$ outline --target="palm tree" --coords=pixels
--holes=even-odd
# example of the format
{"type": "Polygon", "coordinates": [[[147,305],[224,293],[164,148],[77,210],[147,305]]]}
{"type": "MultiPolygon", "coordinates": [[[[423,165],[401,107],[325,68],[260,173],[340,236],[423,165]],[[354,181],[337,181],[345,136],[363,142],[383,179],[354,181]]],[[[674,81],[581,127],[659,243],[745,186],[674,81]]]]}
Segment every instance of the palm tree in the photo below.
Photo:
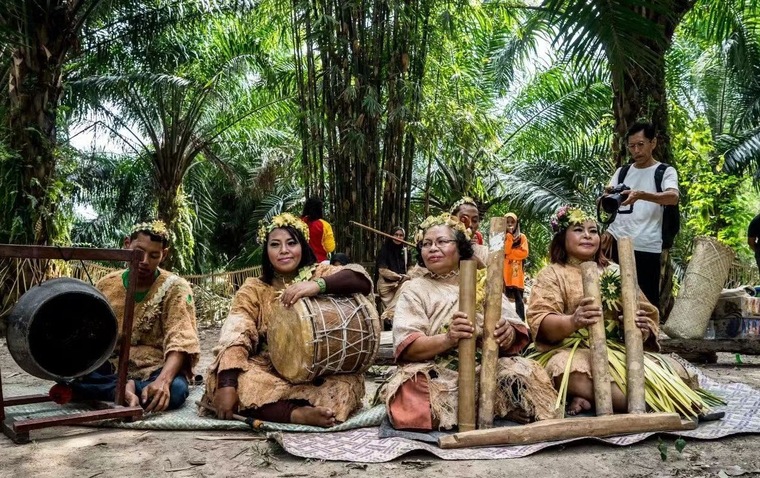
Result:
{"type": "MultiPolygon", "coordinates": [[[[47,243],[54,231],[55,201],[51,200],[49,190],[56,180],[59,108],[65,93],[66,67],[75,59],[92,52],[101,53],[104,58],[115,44],[129,44],[132,52],[140,51],[140,45],[150,42],[156,34],[181,22],[186,25],[196,22],[205,15],[230,7],[224,1],[211,7],[205,2],[161,2],[157,4],[143,0],[54,0],[43,2],[20,0],[8,0],[0,3],[0,51],[3,62],[0,72],[8,89],[0,93],[0,100],[8,105],[9,147],[18,153],[21,164],[16,182],[19,192],[10,208],[17,212],[16,221],[21,224],[23,233],[14,238],[20,242],[47,243]]],[[[246,2],[233,0],[235,8],[245,8],[246,2]]]]}

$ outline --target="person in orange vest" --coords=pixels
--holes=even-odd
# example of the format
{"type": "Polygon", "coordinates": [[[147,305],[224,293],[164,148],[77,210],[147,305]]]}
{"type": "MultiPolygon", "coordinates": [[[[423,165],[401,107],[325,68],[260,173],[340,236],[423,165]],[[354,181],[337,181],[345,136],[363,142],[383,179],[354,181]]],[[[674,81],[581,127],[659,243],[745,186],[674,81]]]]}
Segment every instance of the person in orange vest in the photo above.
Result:
{"type": "Polygon", "coordinates": [[[322,262],[328,260],[328,254],[335,250],[335,243],[333,231],[331,225],[323,219],[323,201],[317,197],[310,197],[306,201],[301,219],[308,225],[309,231],[309,245],[312,249],[317,259],[317,262],[322,262]]]}
{"type": "Polygon", "coordinates": [[[505,288],[505,293],[510,299],[514,301],[516,311],[521,318],[525,319],[525,313],[523,297],[524,285],[524,280],[523,261],[528,256],[529,250],[527,237],[521,233],[519,221],[515,213],[510,212],[506,214],[507,230],[505,242],[505,260],[503,273],[505,288]]]}

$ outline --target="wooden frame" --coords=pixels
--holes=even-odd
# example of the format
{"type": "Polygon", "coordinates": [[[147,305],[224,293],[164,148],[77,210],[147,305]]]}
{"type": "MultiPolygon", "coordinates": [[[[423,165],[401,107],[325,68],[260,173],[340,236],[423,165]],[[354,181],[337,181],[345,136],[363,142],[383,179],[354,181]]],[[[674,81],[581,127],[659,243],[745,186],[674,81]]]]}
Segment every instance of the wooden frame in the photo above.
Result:
{"type": "Polygon", "coordinates": [[[144,413],[141,407],[125,407],[125,394],[134,310],[134,296],[137,278],[137,268],[142,258],[143,252],[124,249],[88,248],[69,248],[49,246],[8,245],[0,243],[0,258],[64,260],[89,260],[124,261],[129,263],[128,288],[126,296],[124,318],[121,331],[118,374],[114,403],[98,401],[92,402],[96,410],[34,419],[6,419],[5,408],[11,406],[52,401],[49,395],[40,394],[5,398],[2,391],[2,378],[0,374],[0,427],[3,433],[16,443],[29,443],[29,431],[56,426],[77,424],[92,421],[119,418],[139,418],[144,413]]]}

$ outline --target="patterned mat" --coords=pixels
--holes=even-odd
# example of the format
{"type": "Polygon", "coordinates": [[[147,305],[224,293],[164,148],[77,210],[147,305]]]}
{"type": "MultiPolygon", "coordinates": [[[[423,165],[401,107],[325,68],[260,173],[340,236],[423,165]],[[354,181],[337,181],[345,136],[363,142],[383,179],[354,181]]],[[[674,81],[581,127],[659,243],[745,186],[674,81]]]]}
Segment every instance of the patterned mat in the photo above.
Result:
{"type": "MultiPolygon", "coordinates": [[[[203,394],[203,386],[193,387],[184,407],[172,411],[147,415],[138,421],[130,422],[116,421],[93,422],[83,425],[90,426],[151,430],[250,430],[249,426],[243,422],[219,420],[209,417],[199,417],[194,403],[200,400],[203,394]]],[[[366,427],[374,427],[380,424],[385,415],[384,405],[360,411],[345,422],[329,429],[311,426],[265,422],[256,430],[267,431],[278,431],[308,433],[318,433],[342,431],[366,427]]],[[[48,416],[72,414],[90,409],[78,404],[70,404],[60,407],[50,403],[43,403],[11,407],[7,408],[6,414],[10,417],[18,419],[25,418],[40,418],[48,416]]],[[[49,387],[24,387],[5,385],[3,394],[8,397],[48,392],[49,387]]]]}
{"type": "MultiPolygon", "coordinates": [[[[374,427],[330,434],[314,435],[275,432],[268,434],[289,453],[299,457],[316,459],[373,463],[390,461],[408,452],[424,450],[446,460],[479,460],[517,458],[527,456],[543,449],[583,438],[524,445],[443,450],[433,443],[425,443],[438,434],[423,434],[415,439],[399,436],[380,438],[381,434],[388,435],[387,429],[374,427]]],[[[712,380],[699,373],[700,382],[703,387],[721,396],[728,402],[727,406],[715,410],[727,413],[722,420],[700,424],[696,430],[680,432],[680,436],[708,440],[744,433],[760,433],[760,391],[741,383],[722,384],[712,380]]],[[[656,433],[641,433],[610,438],[594,439],[604,443],[620,446],[629,445],[643,440],[656,433]]]]}

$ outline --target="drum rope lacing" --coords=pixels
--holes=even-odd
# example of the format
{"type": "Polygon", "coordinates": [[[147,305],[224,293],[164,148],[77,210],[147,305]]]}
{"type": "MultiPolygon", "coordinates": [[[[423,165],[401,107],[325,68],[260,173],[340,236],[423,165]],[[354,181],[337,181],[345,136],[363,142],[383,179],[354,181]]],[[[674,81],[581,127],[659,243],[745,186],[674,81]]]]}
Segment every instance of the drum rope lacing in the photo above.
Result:
{"type": "MultiPolygon", "coordinates": [[[[347,373],[343,368],[345,362],[358,354],[359,358],[367,354],[372,355],[376,339],[372,331],[372,319],[367,310],[366,304],[359,304],[350,309],[348,314],[344,314],[346,304],[351,306],[353,298],[349,297],[343,298],[327,296],[341,315],[340,322],[337,326],[329,328],[325,317],[321,310],[309,317],[313,320],[319,319],[322,327],[322,331],[317,331],[315,326],[313,333],[314,355],[313,366],[307,370],[312,374],[317,370],[333,373],[347,373]],[[321,340],[331,337],[335,337],[335,332],[339,332],[342,346],[339,350],[331,350],[331,340],[321,340]],[[363,317],[359,322],[359,329],[348,326],[353,318],[361,312],[363,317]],[[327,354],[323,360],[319,360],[321,343],[326,343],[327,354]],[[353,340],[349,337],[349,332],[356,332],[357,339],[353,340]]],[[[357,370],[363,361],[356,359],[357,370]]]]}

